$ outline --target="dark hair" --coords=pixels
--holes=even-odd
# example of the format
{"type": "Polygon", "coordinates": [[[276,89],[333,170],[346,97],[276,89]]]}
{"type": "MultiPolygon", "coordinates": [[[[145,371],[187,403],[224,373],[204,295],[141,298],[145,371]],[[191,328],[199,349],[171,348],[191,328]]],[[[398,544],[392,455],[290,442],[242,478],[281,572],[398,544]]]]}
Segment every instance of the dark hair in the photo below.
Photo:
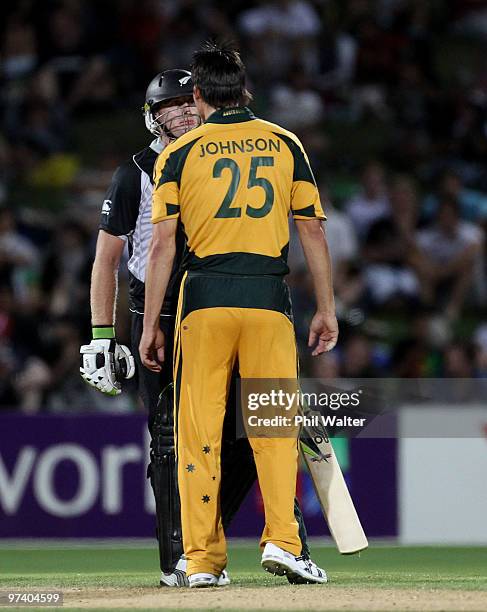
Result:
{"type": "Polygon", "coordinates": [[[238,52],[232,43],[218,43],[214,41],[206,41],[199,50],[194,53],[191,69],[193,84],[200,90],[203,100],[212,107],[217,108],[246,105],[252,98],[245,85],[245,67],[238,52]]]}

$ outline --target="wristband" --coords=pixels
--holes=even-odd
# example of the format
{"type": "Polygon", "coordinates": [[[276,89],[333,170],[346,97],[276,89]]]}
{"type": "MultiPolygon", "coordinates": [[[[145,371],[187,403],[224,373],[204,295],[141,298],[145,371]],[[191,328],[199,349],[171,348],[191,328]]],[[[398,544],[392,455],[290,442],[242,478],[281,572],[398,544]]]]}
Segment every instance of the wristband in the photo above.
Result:
{"type": "Polygon", "coordinates": [[[115,331],[114,326],[106,326],[100,325],[98,326],[92,326],[92,337],[94,340],[99,339],[115,339],[115,331]]]}

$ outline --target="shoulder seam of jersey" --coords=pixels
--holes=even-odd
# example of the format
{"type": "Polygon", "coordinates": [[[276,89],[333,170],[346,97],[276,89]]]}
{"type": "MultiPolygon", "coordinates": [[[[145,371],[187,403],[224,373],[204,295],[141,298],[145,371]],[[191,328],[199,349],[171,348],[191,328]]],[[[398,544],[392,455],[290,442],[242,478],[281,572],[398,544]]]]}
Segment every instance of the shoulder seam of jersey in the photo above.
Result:
{"type": "MultiPolygon", "coordinates": [[[[160,176],[158,181],[154,180],[155,188],[156,190],[163,184],[167,182],[176,182],[179,188],[180,185],[181,177],[185,162],[191,150],[198,140],[202,139],[202,135],[184,144],[170,152],[160,172],[160,176]],[[174,168],[174,173],[167,178],[169,179],[162,182],[165,169],[174,162],[176,164],[176,168],[174,168]]],[[[170,171],[168,168],[168,174],[170,171]]]]}
{"type": "Polygon", "coordinates": [[[316,180],[303,152],[298,143],[296,142],[286,134],[281,134],[277,132],[272,132],[286,144],[292,155],[294,164],[293,178],[293,182],[302,181],[310,183],[316,187],[316,180]]]}

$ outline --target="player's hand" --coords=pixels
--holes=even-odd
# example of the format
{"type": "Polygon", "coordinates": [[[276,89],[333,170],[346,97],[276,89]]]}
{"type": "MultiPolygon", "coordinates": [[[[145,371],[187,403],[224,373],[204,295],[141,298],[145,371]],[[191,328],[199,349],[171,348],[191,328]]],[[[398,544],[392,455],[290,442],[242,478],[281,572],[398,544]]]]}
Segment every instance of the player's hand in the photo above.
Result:
{"type": "Polygon", "coordinates": [[[82,377],[86,382],[100,391],[109,395],[117,395],[121,393],[121,380],[132,378],[135,372],[135,365],[133,356],[127,346],[118,344],[115,339],[93,339],[90,344],[81,346],[80,351],[80,373],[82,377]]]}
{"type": "Polygon", "coordinates": [[[338,323],[335,315],[317,311],[311,322],[310,327],[308,346],[313,348],[312,355],[317,356],[334,348],[337,342],[338,334],[338,323]]]}
{"type": "Polygon", "coordinates": [[[141,361],[143,365],[152,371],[156,372],[160,372],[162,363],[164,362],[165,356],[164,352],[165,340],[162,330],[159,329],[155,332],[143,332],[139,346],[139,352],[141,361]]]}

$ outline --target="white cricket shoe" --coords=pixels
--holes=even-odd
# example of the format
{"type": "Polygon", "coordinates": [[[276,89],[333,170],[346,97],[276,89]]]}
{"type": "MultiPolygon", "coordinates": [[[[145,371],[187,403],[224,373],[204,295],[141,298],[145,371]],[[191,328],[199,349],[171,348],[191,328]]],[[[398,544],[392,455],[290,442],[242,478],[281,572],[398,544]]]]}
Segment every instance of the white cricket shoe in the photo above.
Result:
{"type": "MultiPolygon", "coordinates": [[[[309,572],[316,577],[324,577],[324,584],[328,581],[327,575],[324,569],[320,568],[312,561],[310,557],[304,557],[302,556],[295,559],[299,560],[303,560],[308,567],[309,572]]],[[[310,579],[308,575],[302,576],[295,574],[288,573],[286,576],[290,584],[306,584],[310,583],[310,579]]]]}
{"type": "Polygon", "coordinates": [[[290,583],[327,583],[327,576],[325,571],[319,568],[312,561],[301,556],[295,557],[290,553],[271,543],[267,543],[263,551],[261,564],[264,569],[272,574],[281,576],[286,575],[290,583]]]}
{"type": "Polygon", "coordinates": [[[214,587],[218,586],[219,577],[209,573],[196,573],[189,576],[189,584],[190,588],[201,588],[214,587]]]}
{"type": "Polygon", "coordinates": [[[218,579],[218,584],[216,585],[220,587],[227,586],[231,583],[231,581],[227,571],[223,570],[218,579]]]}
{"type": "Polygon", "coordinates": [[[217,586],[221,587],[229,585],[231,581],[227,571],[224,569],[218,578],[216,585],[211,584],[205,585],[200,584],[196,585],[191,585],[186,574],[187,562],[183,554],[179,560],[173,573],[169,574],[161,573],[160,584],[162,586],[179,587],[198,586],[200,587],[205,586],[217,586]]]}
{"type": "Polygon", "coordinates": [[[160,579],[160,586],[177,587],[175,588],[184,587],[189,587],[189,582],[186,573],[186,568],[187,562],[185,558],[181,556],[173,572],[169,574],[162,572],[160,579]]]}

